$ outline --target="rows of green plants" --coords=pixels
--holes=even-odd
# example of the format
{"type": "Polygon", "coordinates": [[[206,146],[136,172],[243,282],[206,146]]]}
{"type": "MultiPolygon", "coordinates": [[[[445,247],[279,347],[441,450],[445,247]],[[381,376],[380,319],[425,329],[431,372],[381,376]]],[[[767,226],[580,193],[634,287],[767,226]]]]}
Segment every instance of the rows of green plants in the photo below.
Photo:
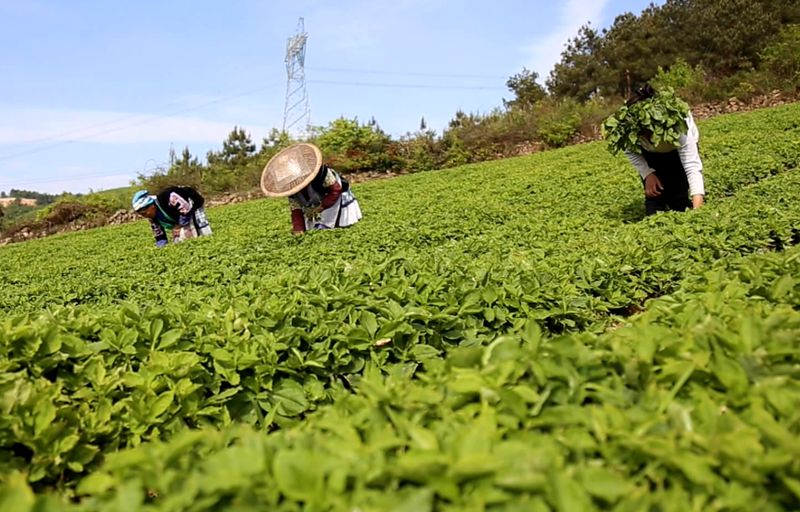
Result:
{"type": "MultiPolygon", "coordinates": [[[[414,510],[778,510],[791,509],[800,499],[796,406],[800,397],[798,378],[800,322],[800,250],[726,260],[693,279],[672,296],[653,300],[648,311],[628,324],[602,334],[579,333],[547,338],[532,320],[517,333],[498,335],[489,344],[465,343],[441,357],[430,353],[414,363],[386,369],[369,362],[357,383],[358,393],[344,394],[304,422],[268,435],[239,425],[216,429],[184,430],[168,442],[153,442],[109,455],[100,469],[80,482],[76,492],[87,497],[79,510],[414,510]]],[[[56,509],[61,503],[53,497],[35,498],[19,475],[13,475],[6,490],[18,503],[56,509]]]]}
{"type": "MultiPolygon", "coordinates": [[[[517,332],[497,335],[488,343],[462,343],[445,354],[420,353],[417,361],[387,366],[369,361],[355,383],[358,393],[340,393],[335,401],[304,421],[269,434],[239,425],[181,431],[168,441],[149,442],[108,456],[100,468],[80,482],[75,492],[85,497],[80,510],[301,510],[482,510],[487,509],[522,510],[785,510],[800,500],[796,406],[800,396],[798,377],[800,322],[800,248],[785,252],[726,259],[691,279],[673,295],[650,302],[648,311],[616,329],[600,334],[578,333],[549,337],[531,320],[517,332]]],[[[35,497],[19,472],[8,477],[4,495],[14,510],[61,510],[66,504],[53,496],[35,497]]],[[[302,392],[275,410],[302,409],[306,402],[302,392]]]]}
{"type": "Polygon", "coordinates": [[[633,511],[661,501],[726,510],[745,498],[778,509],[796,500],[798,467],[774,456],[799,429],[790,407],[799,400],[791,381],[796,363],[797,252],[800,191],[798,107],[792,106],[701,123],[709,196],[707,209],[641,219],[641,185],[625,159],[609,157],[601,144],[357,186],[365,220],[346,230],[290,236],[287,205],[264,200],[209,211],[216,235],[157,251],[144,223],[55,237],[0,249],[0,457],[1,503],[32,504],[35,491],[41,506],[59,507],[64,496],[80,500],[86,508],[150,507],[154,510],[236,508],[386,509],[396,505],[410,510],[520,506],[573,510],[584,501],[633,511]],[[751,439],[750,452],[730,454],[715,445],[715,432],[751,439]],[[704,406],[724,407],[731,424],[715,424],[704,406]],[[763,379],[766,393],[752,389],[763,379]],[[760,257],[764,250],[788,252],[760,257]]]}
{"type": "MultiPolygon", "coordinates": [[[[369,220],[348,231],[316,234],[291,240],[285,202],[274,200],[257,201],[209,211],[214,226],[221,236],[160,252],[151,247],[146,222],[101,230],[53,237],[22,246],[4,248],[0,266],[0,311],[38,310],[56,304],[114,303],[126,299],[150,303],[186,293],[190,287],[205,292],[209,281],[241,280],[243,276],[270,283],[291,270],[353,262],[353,266],[385,261],[387,252],[412,251],[415,261],[430,263],[486,254],[491,261],[497,254],[518,255],[532,265],[551,265],[562,257],[577,259],[587,256],[574,248],[620,236],[635,237],[650,228],[629,223],[644,216],[637,175],[622,157],[610,157],[599,143],[485,164],[358,185],[356,191],[369,220]]],[[[719,201],[745,186],[798,167],[800,130],[797,105],[731,116],[702,122],[701,152],[705,160],[709,203],[719,201]]],[[[777,198],[774,207],[786,206],[788,199],[777,198]]]]}

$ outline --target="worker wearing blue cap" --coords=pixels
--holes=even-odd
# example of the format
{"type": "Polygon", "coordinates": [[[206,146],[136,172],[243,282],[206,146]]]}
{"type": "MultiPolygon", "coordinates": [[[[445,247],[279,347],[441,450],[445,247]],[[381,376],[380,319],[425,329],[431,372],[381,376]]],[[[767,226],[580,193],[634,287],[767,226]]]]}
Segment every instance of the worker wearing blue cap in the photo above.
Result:
{"type": "Polygon", "coordinates": [[[168,187],[155,195],[151,195],[145,190],[141,190],[135,193],[132,199],[132,208],[138,214],[149,219],[155,238],[157,247],[165,247],[168,243],[167,232],[172,231],[174,243],[198,236],[210,235],[212,232],[203,207],[204,199],[197,191],[190,187],[168,187]]]}

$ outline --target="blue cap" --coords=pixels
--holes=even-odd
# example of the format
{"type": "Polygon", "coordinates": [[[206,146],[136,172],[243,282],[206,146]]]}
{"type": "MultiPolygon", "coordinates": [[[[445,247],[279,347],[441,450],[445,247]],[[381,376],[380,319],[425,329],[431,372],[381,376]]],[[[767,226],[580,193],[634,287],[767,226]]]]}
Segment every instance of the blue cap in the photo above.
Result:
{"type": "Polygon", "coordinates": [[[153,196],[149,195],[146,190],[140,190],[135,193],[132,199],[132,207],[134,211],[138,211],[143,209],[153,204],[154,204],[155,200],[153,196]]]}

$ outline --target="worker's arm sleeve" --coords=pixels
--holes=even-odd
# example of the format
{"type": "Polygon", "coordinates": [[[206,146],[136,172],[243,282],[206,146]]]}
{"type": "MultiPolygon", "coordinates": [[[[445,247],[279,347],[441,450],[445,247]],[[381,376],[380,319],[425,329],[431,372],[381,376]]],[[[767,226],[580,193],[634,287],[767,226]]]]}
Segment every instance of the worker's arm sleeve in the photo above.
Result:
{"type": "Polygon", "coordinates": [[[301,232],[305,231],[305,217],[301,209],[292,209],[291,214],[292,228],[294,232],[301,232]]]}
{"type": "Polygon", "coordinates": [[[332,207],[340,197],[342,193],[342,187],[340,183],[334,182],[328,189],[327,194],[322,198],[321,205],[322,209],[326,209],[332,207]]]}
{"type": "Polygon", "coordinates": [[[704,186],[703,165],[700,157],[698,144],[699,140],[699,130],[690,115],[687,119],[688,132],[679,139],[680,145],[678,151],[689,185],[690,195],[705,195],[704,186]]]}
{"type": "Polygon", "coordinates": [[[646,179],[649,175],[655,172],[648,164],[645,158],[640,154],[630,151],[626,151],[625,153],[628,159],[631,163],[637,170],[641,176],[642,180],[646,179]]]}
{"type": "Polygon", "coordinates": [[[164,229],[156,222],[150,222],[155,239],[157,247],[163,247],[168,244],[168,240],[167,235],[164,229]]]}

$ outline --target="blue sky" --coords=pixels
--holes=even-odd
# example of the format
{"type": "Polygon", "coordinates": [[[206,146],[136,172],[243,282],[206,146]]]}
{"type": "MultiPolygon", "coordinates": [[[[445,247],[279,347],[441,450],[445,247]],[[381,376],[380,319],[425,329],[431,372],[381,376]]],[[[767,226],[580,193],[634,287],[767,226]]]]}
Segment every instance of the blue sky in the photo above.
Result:
{"type": "Polygon", "coordinates": [[[179,152],[185,146],[202,158],[209,149],[218,149],[233,126],[242,126],[257,143],[273,128],[282,127],[286,81],[285,51],[287,38],[296,32],[298,18],[303,16],[308,37],[305,70],[312,125],[325,125],[339,116],[367,121],[373,116],[384,130],[396,137],[418,129],[421,117],[439,134],[457,111],[487,113],[512,96],[505,86],[506,79],[526,67],[538,72],[543,83],[567,42],[583,23],[605,28],[622,12],[640,13],[650,0],[506,0],[484,1],[426,0],[232,0],[228,1],[0,0],[0,159],[0,192],[15,188],[52,192],[85,192],[127,185],[133,178],[165,164],[172,146],[179,152]]]}

